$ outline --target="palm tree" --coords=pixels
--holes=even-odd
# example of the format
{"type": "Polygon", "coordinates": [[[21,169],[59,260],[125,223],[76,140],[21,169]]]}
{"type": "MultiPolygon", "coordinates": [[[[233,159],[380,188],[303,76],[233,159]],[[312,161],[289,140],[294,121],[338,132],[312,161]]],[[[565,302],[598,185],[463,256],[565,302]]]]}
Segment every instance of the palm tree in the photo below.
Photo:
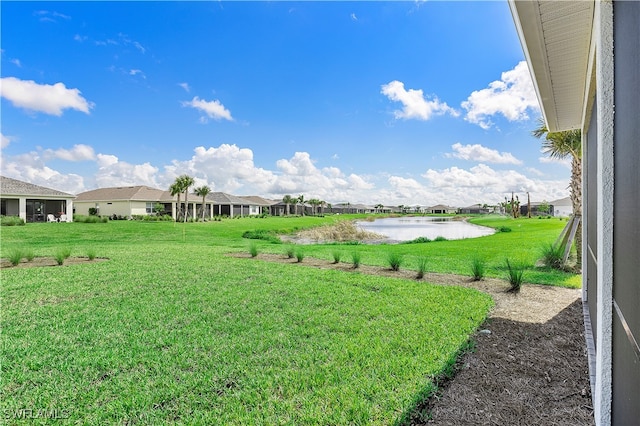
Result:
{"type": "Polygon", "coordinates": [[[173,184],[170,185],[169,190],[172,197],[177,195],[176,214],[176,221],[180,219],[179,218],[181,210],[180,199],[180,195],[182,191],[180,186],[178,180],[176,179],[173,184]]]}
{"type": "Polygon", "coordinates": [[[286,207],[285,215],[289,215],[290,208],[288,207],[294,202],[294,198],[291,197],[291,195],[285,195],[282,201],[285,203],[286,207]]]}
{"type": "Polygon", "coordinates": [[[207,185],[203,185],[203,186],[195,188],[194,191],[196,195],[201,196],[203,200],[202,213],[202,219],[204,222],[205,218],[205,213],[206,207],[205,200],[207,195],[211,192],[211,188],[207,185]]]}
{"type": "Polygon", "coordinates": [[[185,175],[178,176],[175,180],[172,186],[176,185],[174,189],[178,191],[178,205],[179,203],[179,194],[183,192],[185,193],[185,207],[184,222],[186,222],[188,214],[188,191],[190,187],[194,185],[194,179],[188,175],[184,174],[185,175]]]}
{"type": "MultiPolygon", "coordinates": [[[[543,137],[545,138],[542,143],[544,153],[555,159],[562,159],[571,158],[571,167],[570,196],[572,203],[574,217],[581,219],[582,211],[582,183],[581,179],[582,169],[581,152],[582,154],[581,135],[581,130],[573,130],[557,132],[549,132],[542,118],[538,119],[538,128],[531,132],[533,136],[539,139],[543,137]]],[[[582,221],[580,220],[574,239],[576,248],[577,258],[577,267],[581,269],[582,253],[582,221]]]]}
{"type": "Polygon", "coordinates": [[[318,213],[318,206],[319,206],[323,203],[321,200],[314,198],[315,199],[308,200],[308,203],[312,205],[313,211],[313,215],[317,215],[318,213]]]}
{"type": "MultiPolygon", "coordinates": [[[[305,208],[304,204],[305,202],[304,195],[301,194],[297,199],[297,202],[302,205],[302,216],[306,215],[305,214],[305,208]]],[[[296,214],[297,212],[297,204],[296,206],[296,214]]]]}

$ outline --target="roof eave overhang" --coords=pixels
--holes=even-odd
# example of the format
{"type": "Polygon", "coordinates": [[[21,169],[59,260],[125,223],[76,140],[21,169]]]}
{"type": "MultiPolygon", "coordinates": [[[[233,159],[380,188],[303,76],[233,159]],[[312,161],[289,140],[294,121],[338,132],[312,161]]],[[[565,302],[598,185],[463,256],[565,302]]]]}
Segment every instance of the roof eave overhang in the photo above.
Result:
{"type": "Polygon", "coordinates": [[[519,38],[521,42],[545,121],[550,132],[554,132],[581,128],[585,98],[593,21],[594,1],[569,1],[509,0],[509,4],[519,38]]]}

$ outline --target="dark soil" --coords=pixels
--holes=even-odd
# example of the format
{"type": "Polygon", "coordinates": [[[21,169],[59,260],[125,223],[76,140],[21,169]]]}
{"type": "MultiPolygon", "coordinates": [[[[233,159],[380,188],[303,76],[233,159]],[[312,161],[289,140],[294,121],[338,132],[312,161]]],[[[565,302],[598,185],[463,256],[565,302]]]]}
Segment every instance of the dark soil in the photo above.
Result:
{"type": "MultiPolygon", "coordinates": [[[[459,358],[452,378],[440,378],[439,391],[414,409],[410,425],[594,425],[580,290],[525,284],[518,294],[508,293],[509,285],[505,280],[490,279],[474,282],[468,277],[443,274],[425,274],[424,281],[439,284],[472,287],[490,294],[494,299],[495,305],[487,320],[472,338],[473,349],[459,358]]],[[[415,271],[393,271],[379,267],[361,266],[357,269],[346,263],[334,264],[325,260],[307,258],[301,263],[278,255],[260,254],[258,260],[295,264],[304,267],[331,268],[361,273],[416,279],[415,271]]],[[[235,254],[239,257],[250,257],[246,254],[235,254]]]]}

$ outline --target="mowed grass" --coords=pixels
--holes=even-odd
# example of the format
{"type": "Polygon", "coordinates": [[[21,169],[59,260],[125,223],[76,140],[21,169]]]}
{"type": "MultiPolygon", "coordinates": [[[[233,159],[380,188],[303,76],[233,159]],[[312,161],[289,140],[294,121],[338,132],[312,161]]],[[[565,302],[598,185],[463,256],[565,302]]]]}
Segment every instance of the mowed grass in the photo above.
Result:
{"type": "MultiPolygon", "coordinates": [[[[31,248],[37,256],[51,256],[61,248],[68,248],[73,256],[84,256],[91,251],[110,260],[80,265],[33,268],[2,268],[1,405],[4,414],[24,410],[61,410],[65,417],[60,423],[115,424],[357,424],[402,424],[407,413],[432,390],[432,377],[447,369],[473,330],[483,321],[492,303],[488,296],[471,289],[435,286],[422,281],[381,278],[355,273],[315,269],[225,256],[229,251],[247,251],[250,242],[240,236],[247,230],[260,229],[288,231],[329,221],[335,218],[270,218],[187,224],[130,222],[42,224],[3,228],[0,252],[5,258],[13,246],[31,248]]],[[[284,250],[285,246],[257,241],[259,250],[284,250]]],[[[329,248],[305,247],[307,257],[329,248]]]]}

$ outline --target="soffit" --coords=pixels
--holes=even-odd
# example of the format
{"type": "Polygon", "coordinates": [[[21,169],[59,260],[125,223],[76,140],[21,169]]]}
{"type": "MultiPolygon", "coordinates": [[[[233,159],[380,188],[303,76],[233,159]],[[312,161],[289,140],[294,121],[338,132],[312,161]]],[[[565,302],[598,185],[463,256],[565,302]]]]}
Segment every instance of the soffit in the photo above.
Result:
{"type": "Polygon", "coordinates": [[[510,7],[529,66],[549,131],[557,131],[581,128],[584,107],[594,10],[594,1],[551,1],[529,0],[509,0],[510,7]]]}

